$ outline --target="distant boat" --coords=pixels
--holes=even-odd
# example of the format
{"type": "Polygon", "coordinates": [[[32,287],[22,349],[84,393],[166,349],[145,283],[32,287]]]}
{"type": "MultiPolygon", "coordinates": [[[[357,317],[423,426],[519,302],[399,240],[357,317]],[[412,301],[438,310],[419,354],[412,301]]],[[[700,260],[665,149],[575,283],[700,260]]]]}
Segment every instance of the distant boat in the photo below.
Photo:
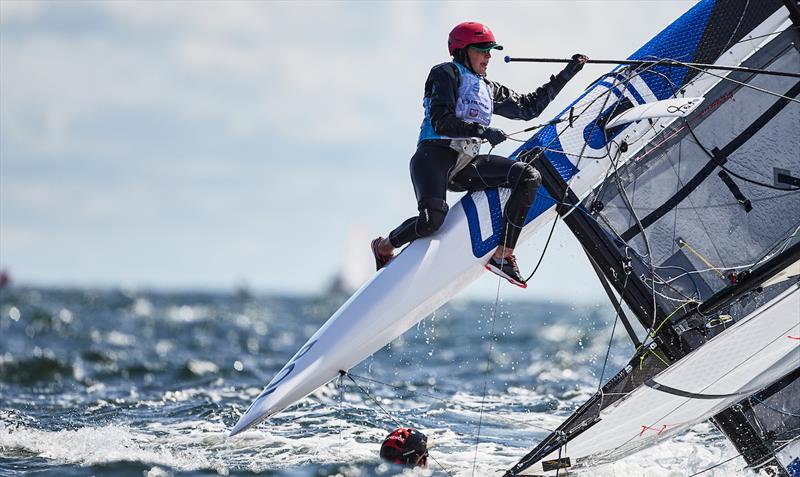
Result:
{"type": "Polygon", "coordinates": [[[369,237],[364,227],[360,225],[351,227],[348,233],[343,258],[343,262],[339,271],[331,280],[325,292],[326,295],[343,296],[348,297],[361,287],[374,273],[374,263],[370,253],[369,242],[369,237]]]}
{"type": "Polygon", "coordinates": [[[4,269],[0,271],[0,289],[6,288],[7,287],[11,285],[12,281],[10,275],[10,273],[6,270],[4,269]]]}

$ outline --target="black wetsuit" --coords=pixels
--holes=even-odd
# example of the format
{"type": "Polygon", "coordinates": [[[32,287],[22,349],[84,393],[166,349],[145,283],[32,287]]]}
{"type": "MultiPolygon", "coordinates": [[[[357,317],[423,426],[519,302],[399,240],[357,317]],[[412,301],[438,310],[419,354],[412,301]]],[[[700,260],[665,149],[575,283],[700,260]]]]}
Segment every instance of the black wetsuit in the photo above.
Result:
{"type": "MultiPolygon", "coordinates": [[[[541,180],[538,171],[528,164],[496,155],[479,155],[448,182],[449,173],[456,163],[459,154],[449,147],[447,139],[421,140],[410,164],[411,177],[415,190],[419,214],[406,220],[388,236],[395,249],[418,238],[431,235],[439,229],[447,215],[446,190],[476,192],[493,186],[513,189],[504,211],[505,222],[499,244],[514,249],[541,180]]],[[[459,71],[451,62],[435,66],[431,71],[425,85],[425,98],[430,101],[430,119],[436,133],[452,137],[466,137],[479,136],[482,125],[462,120],[455,115],[455,107],[459,86],[459,71]]],[[[530,94],[519,95],[499,83],[487,81],[494,100],[494,113],[512,119],[530,120],[540,114],[569,80],[581,69],[582,65],[575,60],[546,84],[530,94]]]]}

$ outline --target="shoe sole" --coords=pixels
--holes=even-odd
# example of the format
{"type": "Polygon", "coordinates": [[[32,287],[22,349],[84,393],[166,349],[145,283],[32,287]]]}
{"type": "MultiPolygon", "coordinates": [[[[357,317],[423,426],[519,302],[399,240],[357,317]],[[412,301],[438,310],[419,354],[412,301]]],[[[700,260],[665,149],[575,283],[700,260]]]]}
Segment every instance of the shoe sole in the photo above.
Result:
{"type": "Polygon", "coordinates": [[[527,284],[524,282],[520,282],[499,270],[488,265],[484,265],[484,268],[489,271],[496,275],[506,279],[509,282],[514,285],[524,289],[527,288],[527,284]]]}

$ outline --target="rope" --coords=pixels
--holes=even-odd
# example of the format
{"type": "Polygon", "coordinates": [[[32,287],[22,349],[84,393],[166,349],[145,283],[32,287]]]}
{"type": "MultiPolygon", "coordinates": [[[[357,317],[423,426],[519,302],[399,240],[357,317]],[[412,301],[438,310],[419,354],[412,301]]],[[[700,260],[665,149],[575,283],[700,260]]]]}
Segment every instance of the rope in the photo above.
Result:
{"type": "Polygon", "coordinates": [[[702,474],[720,466],[741,456],[741,454],[736,454],[736,455],[723,461],[702,470],[692,474],[687,477],[694,477],[698,475],[702,474]]]}
{"type": "Polygon", "coordinates": [[[499,301],[500,289],[500,285],[502,282],[502,278],[498,277],[498,282],[495,301],[491,316],[490,346],[487,354],[484,375],[483,392],[479,415],[479,421],[475,439],[475,450],[473,464],[472,475],[474,477],[476,468],[479,442],[482,425],[483,412],[487,390],[488,378],[495,336],[495,316],[499,301]]]}
{"type": "Polygon", "coordinates": [[[757,36],[753,37],[746,38],[738,41],[734,45],[766,37],[778,35],[786,31],[800,29],[800,26],[793,26],[787,28],[784,30],[778,31],[757,36]]]}
{"type": "MultiPolygon", "coordinates": [[[[614,321],[603,365],[600,377],[598,384],[598,392],[602,393],[602,384],[604,377],[604,375],[612,346],[614,336],[616,327],[619,320],[621,307],[622,305],[622,300],[619,300],[617,304],[614,321]]],[[[627,286],[628,277],[630,276],[630,272],[625,274],[625,278],[622,289],[624,293],[624,291],[627,286]]]]}
{"type": "MultiPolygon", "coordinates": [[[[385,413],[398,427],[409,427],[397,419],[382,406],[378,400],[355,380],[352,375],[343,370],[340,370],[340,379],[346,376],[354,383],[359,390],[377,405],[379,409],[385,413]]],[[[453,474],[429,452],[428,455],[449,477],[453,477],[453,474]]]]}
{"type": "Polygon", "coordinates": [[[348,376],[351,376],[363,380],[368,381],[402,391],[405,391],[416,395],[425,396],[438,401],[445,403],[451,403],[451,401],[447,399],[443,398],[430,394],[419,391],[408,389],[408,387],[404,387],[395,385],[377,380],[367,377],[353,374],[348,372],[348,376]]]}
{"type": "MultiPolygon", "coordinates": [[[[405,387],[392,384],[348,372],[347,375],[358,379],[367,381],[386,386],[398,390],[408,392],[415,395],[425,396],[446,404],[452,404],[453,400],[439,397],[419,391],[409,389],[405,387]]],[[[515,422],[522,425],[534,427],[541,430],[549,432],[555,432],[555,430],[543,426],[507,416],[503,416],[504,419],[515,422]]]]}
{"type": "Polygon", "coordinates": [[[338,433],[339,435],[338,458],[341,462],[342,458],[341,456],[343,444],[342,439],[343,439],[342,435],[344,428],[344,424],[345,420],[343,414],[343,397],[344,393],[340,389],[343,383],[343,377],[340,373],[339,379],[338,377],[336,384],[337,392],[339,400],[338,407],[338,412],[339,416],[342,420],[338,433]]]}
{"type": "MultiPolygon", "coordinates": [[[[766,89],[754,86],[753,85],[724,76],[716,74],[704,69],[696,67],[691,64],[678,61],[674,62],[681,65],[721,79],[727,81],[764,93],[796,103],[800,104],[800,100],[795,99],[766,89]]],[[[800,75],[800,74],[794,74],[800,76],[800,75]]]]}
{"type": "Polygon", "coordinates": [[[724,281],[728,281],[724,274],[716,267],[711,263],[702,255],[698,252],[692,247],[684,240],[680,238],[679,247],[684,247],[690,251],[694,255],[699,259],[711,270],[717,273],[718,276],[724,281]]]}

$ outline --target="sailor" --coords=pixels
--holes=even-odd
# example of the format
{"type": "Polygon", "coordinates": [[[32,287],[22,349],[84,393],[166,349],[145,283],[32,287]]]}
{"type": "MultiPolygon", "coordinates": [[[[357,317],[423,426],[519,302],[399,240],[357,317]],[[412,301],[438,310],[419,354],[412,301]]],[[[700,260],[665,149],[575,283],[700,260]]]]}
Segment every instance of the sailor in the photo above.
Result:
{"type": "Polygon", "coordinates": [[[391,432],[382,443],[380,451],[380,457],[392,463],[414,467],[426,467],[428,454],[427,445],[427,437],[421,432],[412,428],[398,428],[391,432]]]}
{"type": "Polygon", "coordinates": [[[486,77],[492,50],[503,50],[489,28],[477,22],[463,22],[449,33],[448,48],[453,61],[433,66],[426,81],[423,103],[424,113],[416,151],[410,162],[411,177],[415,190],[419,214],[405,221],[387,236],[374,239],[371,246],[378,271],[394,257],[394,250],[416,239],[434,234],[444,222],[448,210],[446,191],[477,191],[492,187],[502,187],[512,189],[504,211],[504,224],[498,245],[485,267],[519,287],[527,287],[516,263],[514,248],[541,180],[538,171],[525,162],[512,160],[498,155],[478,155],[480,144],[485,139],[493,148],[508,138],[502,130],[490,126],[491,115],[497,114],[510,119],[529,120],[538,116],[589,58],[577,53],[563,70],[534,92],[522,95],[486,77]]]}

